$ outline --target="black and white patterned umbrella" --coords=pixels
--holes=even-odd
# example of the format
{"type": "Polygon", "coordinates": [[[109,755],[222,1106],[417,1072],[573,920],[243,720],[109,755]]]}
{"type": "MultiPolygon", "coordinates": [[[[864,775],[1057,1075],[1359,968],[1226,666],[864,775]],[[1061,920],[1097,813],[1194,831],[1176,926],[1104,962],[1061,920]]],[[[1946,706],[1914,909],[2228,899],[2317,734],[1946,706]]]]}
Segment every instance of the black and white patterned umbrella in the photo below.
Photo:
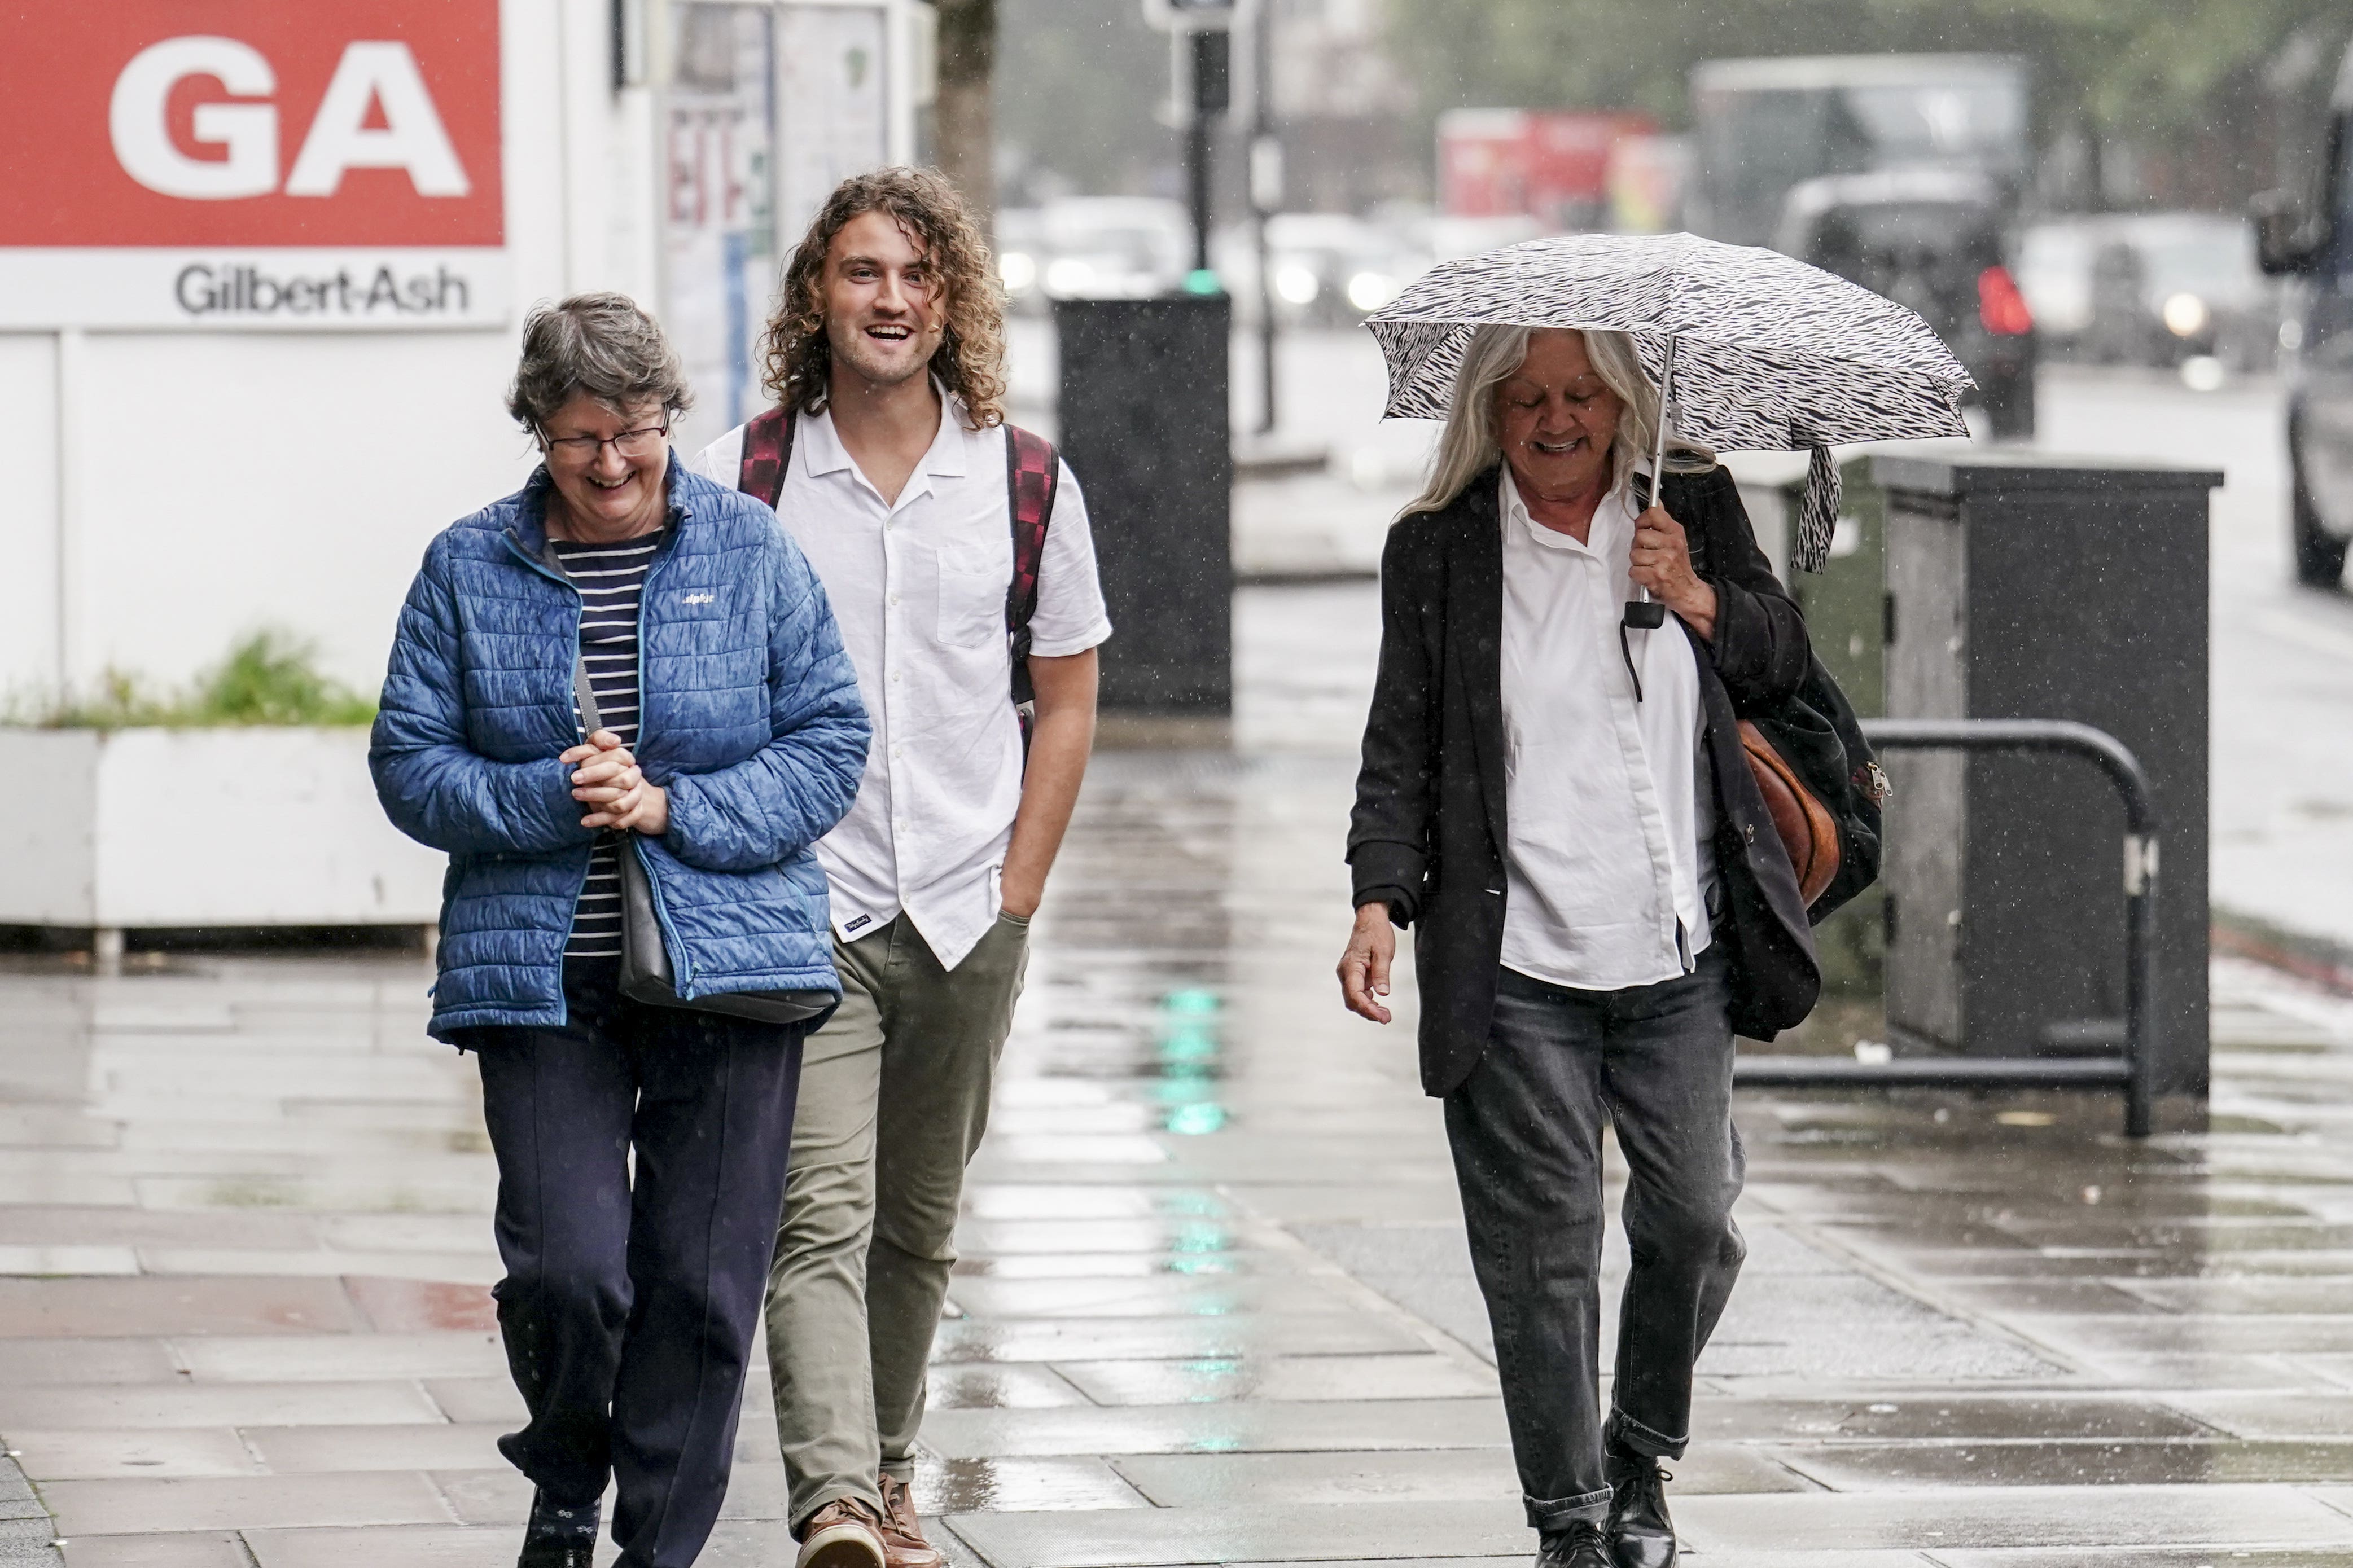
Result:
{"type": "Polygon", "coordinates": [[[1827,448],[1843,443],[1968,435],[1957,404],[1970,376],[1936,335],[1915,313],[1849,281],[1773,251],[1673,235],[1576,235],[1532,240],[1436,267],[1367,321],[1388,362],[1388,417],[1445,418],[1463,355],[1476,326],[1499,324],[1630,332],[1652,383],[1669,384],[1674,427],[1681,436],[1725,450],[1809,450],[1809,482],[1791,561],[1802,570],[1821,571],[1840,505],[1838,470],[1827,448]]]}

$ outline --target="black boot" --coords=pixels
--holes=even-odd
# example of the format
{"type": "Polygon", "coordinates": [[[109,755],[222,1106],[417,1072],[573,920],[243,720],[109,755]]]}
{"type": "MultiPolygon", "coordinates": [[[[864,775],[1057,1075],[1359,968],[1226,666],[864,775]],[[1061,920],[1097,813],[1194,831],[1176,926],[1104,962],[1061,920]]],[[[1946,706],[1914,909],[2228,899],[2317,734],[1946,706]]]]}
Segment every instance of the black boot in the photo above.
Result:
{"type": "Polygon", "coordinates": [[[1679,1559],[1677,1539],[1664,1502],[1663,1483],[1672,1478],[1651,1457],[1614,1449],[1605,1455],[1605,1477],[1611,1489],[1609,1531],[1614,1568],[1672,1568],[1679,1559]]]}
{"type": "Polygon", "coordinates": [[[517,1568],[590,1568],[600,1523],[601,1500],[573,1507],[556,1504],[543,1492],[536,1492],[517,1568]]]}
{"type": "Polygon", "coordinates": [[[1559,1532],[1544,1534],[1535,1568],[1612,1568],[1608,1538],[1600,1526],[1589,1521],[1577,1521],[1559,1532]]]}

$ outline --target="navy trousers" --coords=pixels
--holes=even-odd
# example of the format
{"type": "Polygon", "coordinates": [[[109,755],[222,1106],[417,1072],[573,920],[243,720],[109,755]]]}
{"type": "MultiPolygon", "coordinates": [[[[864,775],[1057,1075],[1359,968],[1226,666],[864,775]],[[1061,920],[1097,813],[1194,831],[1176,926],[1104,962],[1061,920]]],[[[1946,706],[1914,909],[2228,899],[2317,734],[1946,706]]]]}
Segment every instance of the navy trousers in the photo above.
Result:
{"type": "Polygon", "coordinates": [[[567,1024],[559,1027],[477,1029],[466,1043],[480,1053],[486,1123],[500,1171],[495,1228],[507,1277],[493,1290],[511,1370],[531,1415],[527,1426],[499,1440],[501,1452],[556,1504],[586,1505],[616,1483],[612,1533],[621,1551],[617,1568],[689,1568],[714,1526],[729,1481],[742,1391],[782,1206],[803,1031],[626,1000],[617,992],[618,960],[566,962],[567,1024]]]}

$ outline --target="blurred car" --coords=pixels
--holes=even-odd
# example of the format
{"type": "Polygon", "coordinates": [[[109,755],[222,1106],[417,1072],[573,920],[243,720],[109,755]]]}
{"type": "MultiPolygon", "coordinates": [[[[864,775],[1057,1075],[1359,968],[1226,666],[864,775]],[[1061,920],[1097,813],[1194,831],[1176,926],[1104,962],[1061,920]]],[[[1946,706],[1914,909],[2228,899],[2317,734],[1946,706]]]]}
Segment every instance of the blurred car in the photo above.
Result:
{"type": "Polygon", "coordinates": [[[2196,357],[2211,357],[2243,373],[2269,369],[2275,358],[2279,324],[2278,293],[2261,272],[2252,229],[2244,218],[2222,214],[2177,212],[2112,216],[2099,222],[2089,279],[2090,317],[2079,339],[2087,355],[2103,363],[2175,366],[2196,357]]]}
{"type": "Polygon", "coordinates": [[[2033,316],[2006,261],[2007,195],[1996,182],[1973,171],[1924,169],[1818,177],[1791,186],[1774,236],[1774,247],[1914,310],[1951,349],[1978,384],[1971,399],[1981,404],[1997,437],[2023,437],[2033,434],[2036,351],[2033,316]]]}
{"type": "Polygon", "coordinates": [[[2040,354],[2048,358],[2069,358],[2084,352],[2083,336],[2093,320],[2093,269],[2101,242],[2104,219],[2075,216],[2040,220],[2025,226],[2018,238],[2013,273],[2034,321],[2040,354]]]}
{"type": "Polygon", "coordinates": [[[1142,197],[1070,197],[1037,208],[1000,210],[996,220],[999,273],[1008,296],[1017,308],[1040,309],[1044,300],[1060,298],[1148,298],[1178,290],[1191,269],[1192,242],[1190,224],[1183,205],[1174,201],[1142,197]]]}
{"type": "MultiPolygon", "coordinates": [[[[1391,226],[1340,214],[1287,213],[1272,215],[1267,225],[1275,320],[1283,326],[1350,327],[1390,300],[1431,264],[1430,258],[1391,226]]],[[[1241,221],[1219,232],[1212,254],[1221,282],[1235,300],[1239,320],[1255,321],[1260,296],[1257,238],[1253,224],[1241,221]]]]}
{"type": "Polygon", "coordinates": [[[1017,310],[1042,310],[1044,306],[1043,273],[1047,259],[1043,213],[1036,207],[999,208],[994,218],[994,241],[1000,279],[1010,305],[1017,310]]]}
{"type": "MultiPolygon", "coordinates": [[[[1391,231],[1349,215],[1315,213],[1281,213],[1269,218],[1267,240],[1277,319],[1288,324],[1328,327],[1349,326],[1391,300],[1430,263],[1391,231]]],[[[1256,237],[1246,224],[1236,228],[1228,287],[1239,299],[1258,297],[1256,237]]]]}

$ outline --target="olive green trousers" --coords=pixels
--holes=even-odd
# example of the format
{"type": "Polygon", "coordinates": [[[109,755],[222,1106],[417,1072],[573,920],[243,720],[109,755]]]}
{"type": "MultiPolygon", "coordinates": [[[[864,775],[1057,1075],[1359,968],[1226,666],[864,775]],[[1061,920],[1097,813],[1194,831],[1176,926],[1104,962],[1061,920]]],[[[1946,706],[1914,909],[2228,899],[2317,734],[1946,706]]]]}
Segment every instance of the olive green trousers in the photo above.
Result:
{"type": "Polygon", "coordinates": [[[880,1507],[879,1474],[907,1479],[925,1406],[926,1368],[956,1256],[953,1244],[965,1168],[985,1132],[996,1063],[1009,1032],[1027,963],[1028,921],[1003,914],[955,971],[946,971],[903,912],[884,928],[834,950],[844,994],[839,1009],[805,1045],[785,1203],[765,1303],[765,1330],[779,1441],[796,1529],[826,1502],[849,1496],[880,1507]]]}

